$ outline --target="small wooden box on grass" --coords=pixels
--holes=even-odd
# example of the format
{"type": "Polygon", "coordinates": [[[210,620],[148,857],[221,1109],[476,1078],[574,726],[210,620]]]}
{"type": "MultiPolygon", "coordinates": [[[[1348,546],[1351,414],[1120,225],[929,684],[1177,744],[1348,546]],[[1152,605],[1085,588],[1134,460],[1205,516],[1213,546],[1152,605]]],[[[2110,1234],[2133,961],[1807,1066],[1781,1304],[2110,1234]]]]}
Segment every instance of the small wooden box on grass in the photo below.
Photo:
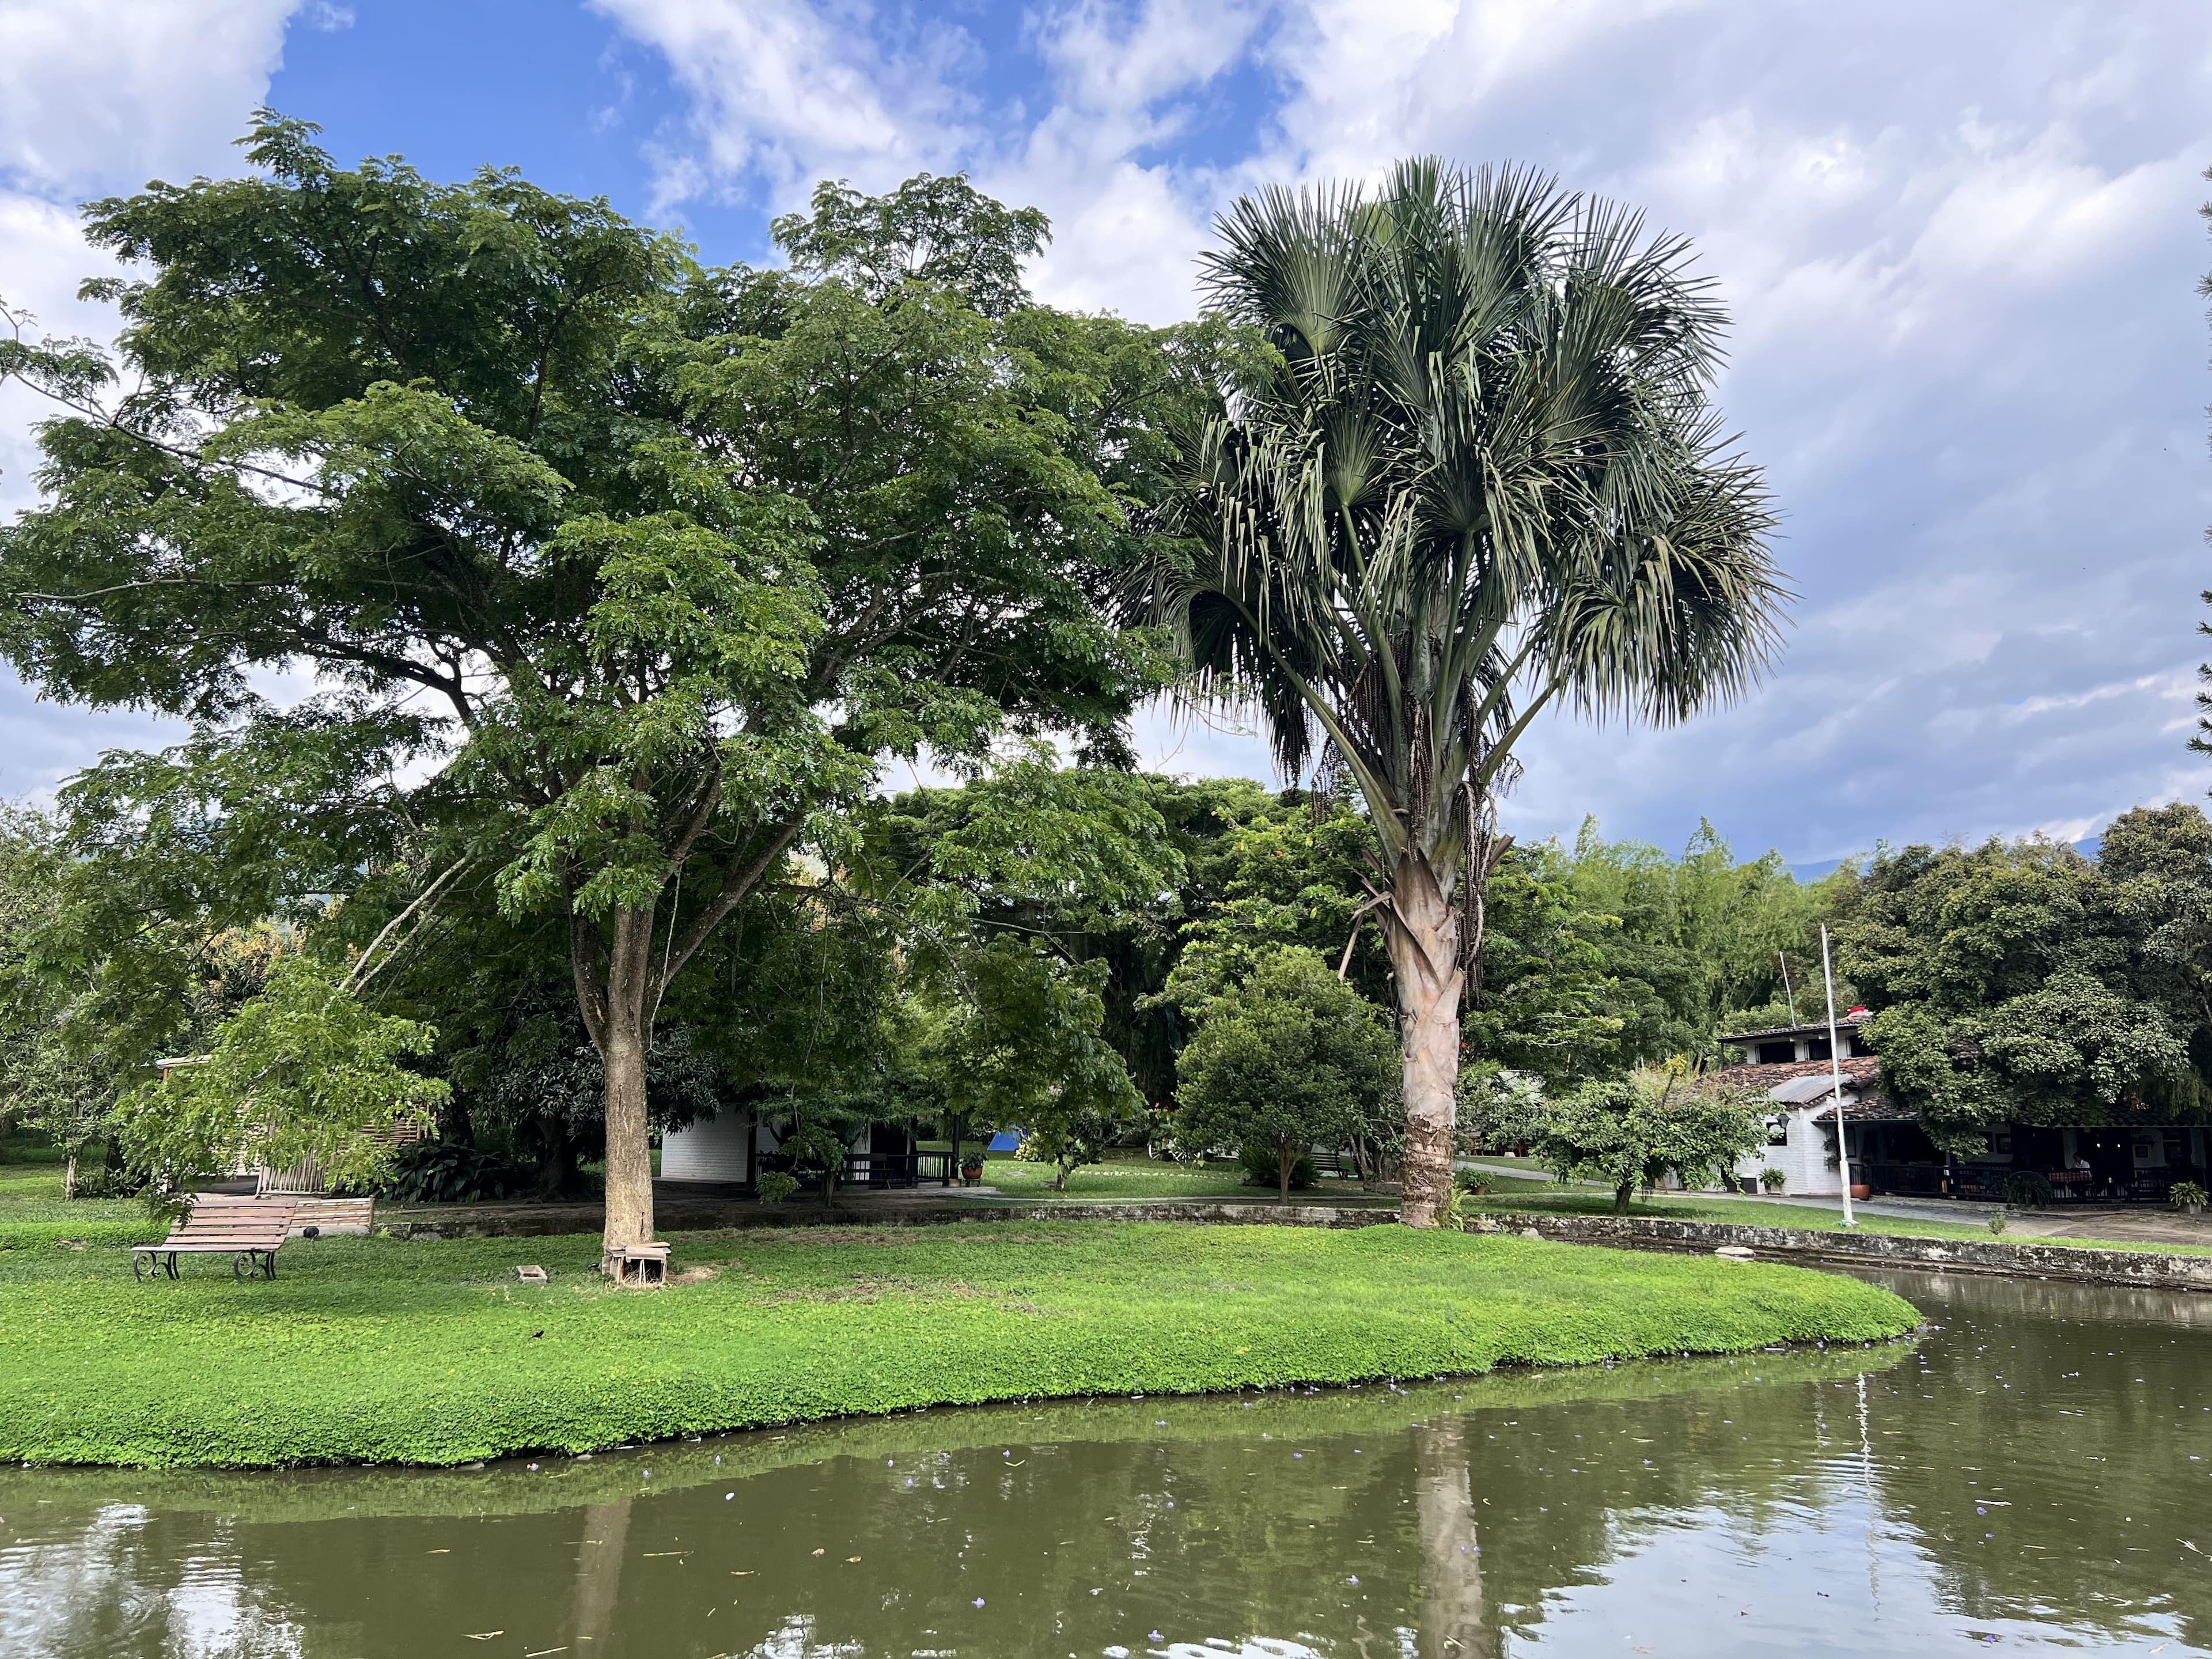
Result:
{"type": "Polygon", "coordinates": [[[517,1266],[515,1270],[521,1283],[527,1285],[543,1285],[548,1282],[548,1273],[544,1267],[538,1265],[517,1266]]]}
{"type": "Polygon", "coordinates": [[[639,1286],[665,1285],[672,1245],[659,1241],[640,1244],[617,1247],[607,1253],[604,1267],[617,1284],[639,1286]]]}

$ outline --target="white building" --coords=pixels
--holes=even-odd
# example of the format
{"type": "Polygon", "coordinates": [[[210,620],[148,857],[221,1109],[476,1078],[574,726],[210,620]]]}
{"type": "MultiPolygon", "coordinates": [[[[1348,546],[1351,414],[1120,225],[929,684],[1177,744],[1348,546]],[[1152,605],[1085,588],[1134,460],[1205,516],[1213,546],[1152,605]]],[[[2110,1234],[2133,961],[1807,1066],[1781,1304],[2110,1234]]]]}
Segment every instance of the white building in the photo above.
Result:
{"type": "MultiPolygon", "coordinates": [[[[725,1111],[663,1133],[659,1180],[752,1187],[763,1169],[781,1168],[778,1121],[747,1109],[725,1111]]],[[[917,1151],[912,1132],[901,1125],[878,1123],[863,1127],[849,1143],[848,1167],[840,1182],[865,1186],[905,1186],[950,1178],[950,1154],[917,1151]]],[[[975,1139],[969,1146],[979,1153],[983,1143],[975,1139]]]]}
{"type": "MultiPolygon", "coordinates": [[[[1767,1146],[1741,1158],[1735,1171],[1741,1179],[1755,1182],[1769,1168],[1782,1171],[1785,1194],[1840,1197],[1841,1182],[1836,1145],[1837,1074],[1839,1071],[1845,1146],[1857,1165],[1876,1126],[1915,1125],[1916,1115],[1894,1104],[1881,1085],[1879,1065],[1858,1031],[1872,1017],[1857,1008],[1838,1022],[1838,1062],[1832,1066],[1826,1024],[1796,1025],[1723,1036],[1722,1042],[1746,1051],[1747,1061],[1711,1075],[1717,1081],[1760,1091],[1770,1103],[1767,1146]]],[[[1854,1182],[1864,1179],[1855,1166],[1854,1182]]]]}

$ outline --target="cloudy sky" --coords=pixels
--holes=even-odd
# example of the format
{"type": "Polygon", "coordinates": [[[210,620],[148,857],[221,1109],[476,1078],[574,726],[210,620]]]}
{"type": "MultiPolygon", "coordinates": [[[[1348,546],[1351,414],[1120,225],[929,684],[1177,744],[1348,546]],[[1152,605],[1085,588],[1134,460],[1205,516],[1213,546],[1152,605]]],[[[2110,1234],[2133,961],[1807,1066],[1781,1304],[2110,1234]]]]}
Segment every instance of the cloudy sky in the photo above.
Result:
{"type": "MultiPolygon", "coordinates": [[[[1890,842],[2043,831],[2075,838],[2136,802],[2203,796],[2212,769],[2190,752],[2200,590],[2211,585],[2206,315],[2194,285],[2212,261],[2198,204],[2212,191],[2212,9],[2196,0],[2070,5],[2051,0],[1093,0],[897,4],[823,0],[0,0],[0,295],[57,331],[105,332],[111,320],[72,296],[97,264],[75,234],[73,204],[90,196],[238,165],[229,143],[260,101],[320,122],[341,156],[401,152],[438,175],[496,161],[690,233],[710,259],[763,258],[765,221],[828,175],[880,189],[916,171],[964,169],[997,196],[1046,209],[1056,237],[1033,283],[1052,301],[1164,322],[1191,313],[1193,261],[1220,205],[1257,182],[1373,174],[1408,152],[1536,162],[1692,237],[1737,319],[1723,404],[1771,478],[1786,520],[1779,550],[1800,596],[1784,659],[1746,704],[1667,733],[1558,722],[1535,734],[1511,818],[1523,833],[1569,833],[1590,811],[1608,831],[1677,845],[1707,816],[1745,852],[1772,846],[1805,863],[1890,842]]],[[[0,794],[40,790],[106,745],[150,740],[151,722],[43,705],[0,685],[0,794]]],[[[1265,773],[1249,737],[1162,717],[1146,722],[1151,756],[1171,771],[1265,773]]],[[[27,398],[0,389],[0,513],[30,501],[27,398]]]]}

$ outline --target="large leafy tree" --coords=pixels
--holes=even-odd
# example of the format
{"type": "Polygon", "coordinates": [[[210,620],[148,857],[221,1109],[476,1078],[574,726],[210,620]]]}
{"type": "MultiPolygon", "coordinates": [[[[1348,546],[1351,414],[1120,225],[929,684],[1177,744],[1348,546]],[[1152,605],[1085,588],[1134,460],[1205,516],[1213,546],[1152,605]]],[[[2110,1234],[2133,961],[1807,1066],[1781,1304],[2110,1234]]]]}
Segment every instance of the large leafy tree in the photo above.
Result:
{"type": "Polygon", "coordinates": [[[1838,935],[1839,963],[1876,1015],[1869,1032],[1890,1090],[1921,1111],[1923,1126],[1940,1145],[1979,1151],[1988,1132],[2014,1121],[2034,1125],[2161,1123],[2203,1119],[2212,1094],[2212,828],[2199,808],[2180,804],[2124,812],[2108,828],[2096,861],[2049,841],[1995,842],[1974,848],[1911,847],[1875,859],[1838,935]]]}
{"type": "Polygon", "coordinates": [[[1380,845],[1370,900],[1389,940],[1401,1025],[1408,1132],[1405,1216],[1431,1225],[1449,1196],[1460,1006],[1468,963],[1481,951],[1485,882],[1499,848],[1492,805],[1529,722],[1555,702],[1595,714],[1679,721],[1753,684],[1774,644],[1782,591],[1763,539],[1771,520],[1759,475],[1727,447],[1710,402],[1724,317],[1678,240],[1647,234],[1637,216],[1517,170],[1462,173],[1427,160],[1400,165],[1376,195],[1346,186],[1255,194],[1227,213],[1206,277],[1220,313],[1261,333],[1272,354],[1225,389],[1220,412],[1194,440],[1151,593],[1171,617],[1204,693],[1257,706],[1284,773],[1341,772],[1364,798],[1380,845]]]}
{"type": "Polygon", "coordinates": [[[8,346],[1,365],[65,406],[42,430],[44,504],[0,533],[0,651],[49,696],[149,708],[196,721],[193,742],[117,778],[116,822],[158,824],[184,810],[229,874],[223,902],[258,912],[347,896],[358,944],[395,919],[398,951],[454,883],[490,875],[506,912],[561,919],[580,1018],[605,1067],[609,1247],[652,1232],[645,1060],[665,994],[709,940],[807,844],[834,865],[878,757],[921,750],[975,764],[1006,734],[1065,732],[1087,757],[1120,757],[1122,716],[1158,680],[1152,652],[1101,616],[1093,597],[1130,549],[1127,513],[1159,458],[1154,407],[1170,382],[1158,340],[1141,329],[1029,305],[1018,271],[1045,228],[950,180],[924,180],[879,201],[835,192],[777,230],[793,269],[706,270],[678,243],[501,171],[440,185],[394,161],[339,168],[303,124],[266,115],[247,141],[257,176],[149,188],[87,210],[89,238],[144,274],[109,286],[127,324],[113,355],[77,341],[8,346]],[[319,689],[303,707],[272,708],[256,674],[308,667],[319,689]],[[266,860],[222,856],[242,837],[266,860]]]}

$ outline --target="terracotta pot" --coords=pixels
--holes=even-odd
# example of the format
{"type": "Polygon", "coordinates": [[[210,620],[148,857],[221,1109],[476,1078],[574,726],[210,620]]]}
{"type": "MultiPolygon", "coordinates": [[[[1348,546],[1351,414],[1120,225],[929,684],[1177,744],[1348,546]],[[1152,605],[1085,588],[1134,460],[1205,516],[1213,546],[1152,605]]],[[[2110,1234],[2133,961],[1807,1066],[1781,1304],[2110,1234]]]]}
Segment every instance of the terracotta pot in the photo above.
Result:
{"type": "Polygon", "coordinates": [[[1854,1201],[1865,1201],[1870,1200],[1873,1195],[1871,1185],[1864,1183],[1853,1183],[1850,1188],[1850,1194],[1854,1201]]]}

